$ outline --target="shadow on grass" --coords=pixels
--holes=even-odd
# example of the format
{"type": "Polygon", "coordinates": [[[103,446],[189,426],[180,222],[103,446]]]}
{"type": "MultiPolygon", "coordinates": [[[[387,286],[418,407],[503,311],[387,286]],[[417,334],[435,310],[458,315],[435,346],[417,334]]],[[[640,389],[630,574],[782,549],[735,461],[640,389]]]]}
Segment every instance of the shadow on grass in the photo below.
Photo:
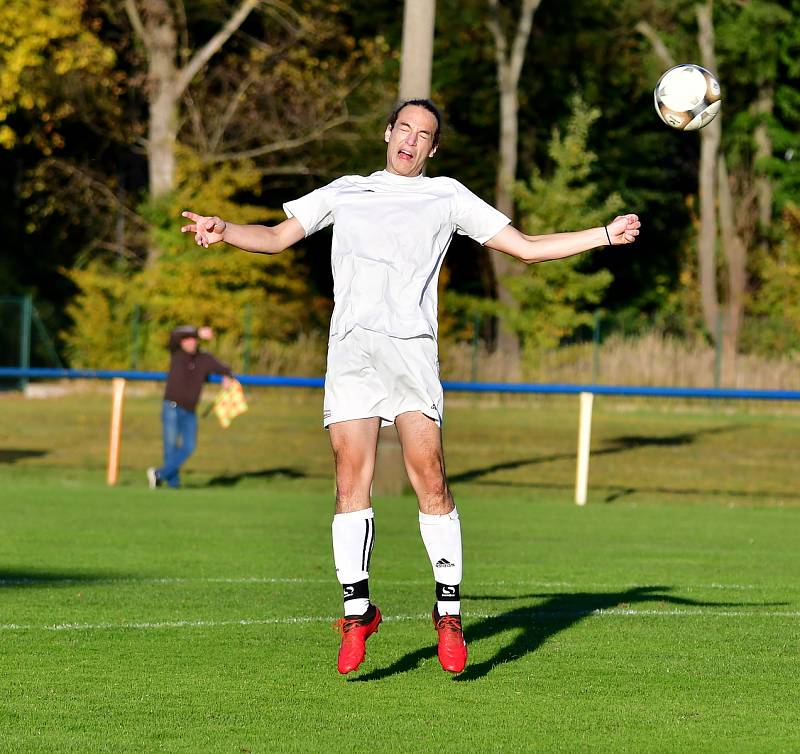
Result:
{"type": "MultiPolygon", "coordinates": [[[[701,436],[718,434],[726,432],[736,431],[746,425],[711,428],[691,433],[680,433],[663,436],[627,435],[611,438],[601,448],[592,450],[592,455],[597,456],[621,453],[644,447],[676,447],[694,444],[701,436]]],[[[474,481],[486,475],[499,471],[507,470],[561,460],[571,460],[575,458],[575,453],[562,453],[504,462],[481,468],[472,469],[449,477],[449,483],[457,483],[474,481]]]]}
{"type": "Polygon", "coordinates": [[[12,448],[10,449],[0,449],[0,464],[12,464],[19,460],[31,458],[38,458],[46,455],[50,452],[48,450],[12,448]]]}
{"type": "Polygon", "coordinates": [[[289,467],[278,467],[278,468],[258,470],[259,471],[247,471],[235,474],[219,475],[212,478],[208,481],[206,486],[213,487],[219,486],[224,487],[234,486],[246,479],[270,479],[280,477],[292,479],[304,478],[308,475],[297,469],[289,467]]]}
{"type": "MultiPolygon", "coordinates": [[[[490,595],[475,595],[464,598],[479,601],[493,601],[541,599],[537,604],[529,604],[492,616],[484,616],[475,621],[466,622],[464,633],[467,644],[507,633],[511,634],[508,642],[490,657],[481,661],[468,664],[464,672],[454,677],[457,682],[473,681],[486,676],[496,666],[517,660],[535,651],[549,639],[599,611],[614,609],[632,609],[633,605],[656,603],[663,609],[666,605],[701,607],[733,607],[778,605],[786,603],[703,602],[669,595],[670,588],[663,586],[642,586],[619,591],[590,593],[586,592],[547,594],[532,594],[509,597],[490,595]]],[[[413,670],[425,661],[436,658],[436,646],[432,645],[407,654],[386,668],[377,669],[351,680],[355,682],[375,681],[413,670]]]]}
{"type": "MultiPolygon", "coordinates": [[[[603,499],[603,503],[611,503],[633,494],[659,494],[716,498],[728,497],[758,500],[770,500],[779,499],[800,500],[800,491],[773,490],[757,491],[746,489],[736,489],[716,488],[648,486],[624,487],[617,485],[594,485],[589,488],[599,493],[603,491],[608,492],[603,499]]],[[[499,481],[475,481],[475,485],[487,488],[496,487],[514,489],[563,490],[569,492],[574,491],[574,483],[539,482],[518,482],[498,480],[499,481]]]]}
{"type": "Polygon", "coordinates": [[[11,588],[63,587],[100,582],[115,579],[122,578],[119,574],[97,573],[74,571],[49,571],[13,569],[0,567],[0,590],[11,588]]]}

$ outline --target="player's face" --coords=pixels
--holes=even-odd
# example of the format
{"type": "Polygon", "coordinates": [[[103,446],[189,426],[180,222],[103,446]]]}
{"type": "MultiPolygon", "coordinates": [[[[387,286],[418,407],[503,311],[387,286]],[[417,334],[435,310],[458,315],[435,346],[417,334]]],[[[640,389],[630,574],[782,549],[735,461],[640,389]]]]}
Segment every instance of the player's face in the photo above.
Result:
{"type": "Polygon", "coordinates": [[[387,144],[387,171],[397,175],[412,177],[422,174],[426,161],[435,153],[437,148],[433,146],[433,140],[437,127],[436,117],[425,108],[410,104],[401,110],[393,127],[388,125],[385,132],[385,140],[387,144]]]}

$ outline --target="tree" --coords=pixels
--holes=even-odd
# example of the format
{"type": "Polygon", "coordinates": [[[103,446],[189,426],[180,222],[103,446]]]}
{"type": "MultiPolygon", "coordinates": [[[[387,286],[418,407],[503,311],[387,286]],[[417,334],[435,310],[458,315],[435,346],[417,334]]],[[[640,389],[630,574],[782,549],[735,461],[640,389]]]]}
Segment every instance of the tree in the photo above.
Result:
{"type": "Polygon", "coordinates": [[[754,351],[769,356],[779,353],[800,354],[800,206],[789,203],[784,207],[780,221],[781,232],[773,253],[763,261],[760,270],[760,289],[750,306],[751,312],[760,320],[752,346],[754,351]]]}
{"type": "MultiPolygon", "coordinates": [[[[613,277],[608,270],[587,271],[585,256],[574,256],[566,259],[531,266],[528,272],[515,276],[508,281],[510,294],[514,297],[513,306],[452,292],[446,294],[444,299],[447,310],[458,312],[467,320],[475,316],[495,315],[508,322],[528,361],[536,359],[541,349],[557,347],[561,341],[573,335],[581,327],[591,323],[594,309],[598,306],[613,277]]],[[[578,95],[572,98],[572,114],[563,133],[558,129],[553,129],[547,150],[554,168],[546,175],[534,167],[528,180],[514,184],[523,231],[539,234],[557,232],[585,225],[602,225],[621,208],[622,198],[613,193],[602,200],[598,198],[599,189],[591,174],[597,157],[587,146],[591,126],[600,116],[599,110],[589,108],[578,95]]]]}
{"type": "MultiPolygon", "coordinates": [[[[179,123],[179,105],[182,97],[193,80],[213,56],[217,54],[261,0],[244,0],[219,28],[215,34],[189,56],[185,63],[179,63],[178,17],[176,9],[166,0],[124,0],[124,8],[136,37],[144,49],[147,66],[146,89],[148,108],[148,123],[146,145],[149,173],[149,195],[152,200],[159,200],[174,189],[175,182],[177,138],[179,123]]],[[[151,265],[158,252],[157,247],[151,247],[148,261],[151,265]]]]}
{"type": "Polygon", "coordinates": [[[147,220],[154,243],[162,252],[153,266],[134,269],[116,256],[96,255],[67,272],[79,290],[68,310],[74,324],[64,335],[71,361],[78,366],[127,368],[135,359],[138,367],[159,368],[164,360],[164,337],[177,323],[200,322],[213,325],[219,337],[218,349],[238,367],[246,327],[256,342],[268,340],[286,341],[320,324],[326,314],[327,304],[314,296],[308,283],[308,272],[292,251],[272,256],[244,253],[221,244],[200,252],[191,238],[178,234],[174,219],[190,202],[216,207],[221,214],[245,223],[264,220],[264,207],[237,201],[238,194],[258,194],[261,175],[253,164],[210,166],[196,155],[178,153],[176,187],[168,198],[143,206],[140,211],[147,220]]]}
{"type": "Polygon", "coordinates": [[[97,29],[84,24],[85,0],[9,0],[0,6],[0,146],[10,150],[21,140],[34,144],[47,154],[64,145],[64,140],[59,128],[63,121],[77,113],[84,101],[87,80],[97,82],[93,95],[101,97],[101,88],[113,89],[114,81],[111,73],[115,58],[114,51],[97,36],[97,29]]]}
{"type": "MultiPolygon", "coordinates": [[[[516,179],[518,148],[518,115],[519,103],[518,86],[534,15],[542,0],[523,0],[516,22],[511,24],[504,20],[499,0],[487,0],[489,8],[487,23],[494,40],[500,115],[499,148],[495,205],[502,212],[510,217],[514,217],[513,186],[516,179]],[[510,24],[511,34],[505,30],[510,24]]],[[[498,300],[507,307],[513,308],[515,300],[509,289],[509,279],[516,272],[514,262],[504,255],[496,254],[491,257],[497,289],[498,300]]],[[[501,319],[497,346],[505,353],[509,377],[516,377],[519,370],[519,341],[501,319]]]]}
{"type": "MultiPolygon", "coordinates": [[[[726,370],[732,372],[738,350],[748,287],[748,262],[757,239],[760,219],[762,228],[768,223],[772,210],[772,190],[763,166],[772,148],[764,125],[772,107],[769,91],[774,82],[774,71],[764,76],[764,61],[775,54],[763,51],[756,43],[748,45],[745,38],[755,31],[760,39],[770,25],[776,30],[789,19],[777,4],[757,0],[739,5],[725,4],[716,13],[713,0],[704,0],[693,7],[696,21],[696,41],[701,64],[716,74],[723,68],[723,113],[700,131],[700,157],[698,169],[698,186],[700,210],[697,247],[701,308],[706,330],[722,349],[726,370]],[[749,88],[750,103],[736,100],[737,84],[746,88],[748,72],[754,65],[725,67],[726,60],[718,60],[717,49],[729,54],[733,50],[748,50],[761,60],[755,88],[749,88]],[[756,114],[746,125],[737,117],[731,118],[731,137],[726,145],[721,131],[728,107],[733,114],[740,108],[756,114]],[[718,41],[715,27],[718,23],[724,32],[722,40],[718,41]],[[744,141],[749,145],[745,150],[738,148],[744,141]],[[732,158],[734,171],[728,168],[732,158]]],[[[645,21],[636,27],[651,43],[653,50],[665,67],[673,65],[674,59],[661,35],[645,21]]]]}
{"type": "MultiPolygon", "coordinates": [[[[586,145],[592,124],[600,117],[600,110],[588,108],[579,96],[573,96],[572,114],[563,135],[555,128],[547,150],[555,167],[548,177],[535,168],[527,182],[518,182],[516,186],[522,227],[525,232],[541,234],[557,232],[581,226],[603,225],[622,208],[622,198],[617,194],[611,194],[601,201],[598,197],[598,186],[592,179],[592,169],[597,157],[586,145]]],[[[512,278],[510,287],[517,304],[511,317],[516,333],[524,344],[527,355],[532,358],[540,348],[553,348],[583,325],[591,324],[594,309],[598,306],[613,277],[607,270],[585,271],[585,260],[581,255],[565,259],[532,266],[529,273],[512,278]]]]}

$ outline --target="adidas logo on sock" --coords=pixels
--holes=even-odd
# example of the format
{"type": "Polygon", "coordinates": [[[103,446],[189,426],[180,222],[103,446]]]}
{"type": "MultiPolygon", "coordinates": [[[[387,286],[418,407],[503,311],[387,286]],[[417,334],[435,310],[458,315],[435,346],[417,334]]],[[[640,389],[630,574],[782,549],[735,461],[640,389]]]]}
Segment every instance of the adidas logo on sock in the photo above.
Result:
{"type": "Polygon", "coordinates": [[[446,558],[442,558],[438,560],[435,567],[440,568],[444,568],[455,567],[453,563],[449,562],[446,558]]]}

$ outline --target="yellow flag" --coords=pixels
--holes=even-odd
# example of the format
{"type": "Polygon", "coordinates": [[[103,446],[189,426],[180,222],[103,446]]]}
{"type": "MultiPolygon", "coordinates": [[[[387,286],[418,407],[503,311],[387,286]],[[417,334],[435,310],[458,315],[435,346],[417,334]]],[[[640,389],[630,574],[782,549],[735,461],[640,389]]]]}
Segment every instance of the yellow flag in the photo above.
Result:
{"type": "Polygon", "coordinates": [[[248,410],[247,402],[241,384],[236,380],[232,380],[229,385],[218,393],[214,401],[212,408],[223,428],[229,427],[233,419],[248,410]]]}

